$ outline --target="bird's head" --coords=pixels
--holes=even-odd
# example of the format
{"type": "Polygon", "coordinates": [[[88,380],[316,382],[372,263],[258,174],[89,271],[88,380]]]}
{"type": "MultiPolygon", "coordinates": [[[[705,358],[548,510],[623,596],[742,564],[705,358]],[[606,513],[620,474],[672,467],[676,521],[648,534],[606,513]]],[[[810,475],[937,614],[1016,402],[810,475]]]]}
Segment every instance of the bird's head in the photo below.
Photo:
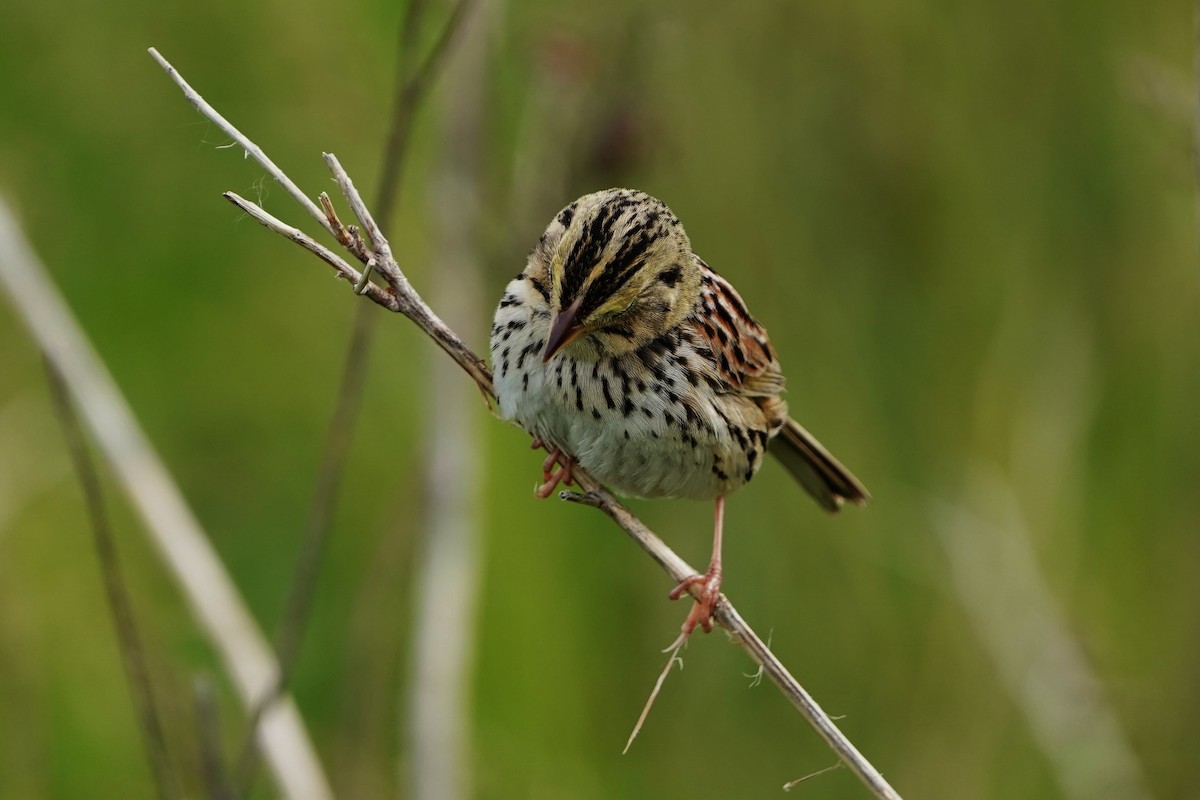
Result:
{"type": "Polygon", "coordinates": [[[551,326],[542,360],[547,361],[573,343],[573,354],[589,360],[639,349],[682,321],[689,314],[700,295],[701,274],[682,224],[664,203],[642,192],[625,189],[609,189],[584,196],[566,207],[555,217],[532,252],[527,270],[539,275],[548,283],[551,326]]]}

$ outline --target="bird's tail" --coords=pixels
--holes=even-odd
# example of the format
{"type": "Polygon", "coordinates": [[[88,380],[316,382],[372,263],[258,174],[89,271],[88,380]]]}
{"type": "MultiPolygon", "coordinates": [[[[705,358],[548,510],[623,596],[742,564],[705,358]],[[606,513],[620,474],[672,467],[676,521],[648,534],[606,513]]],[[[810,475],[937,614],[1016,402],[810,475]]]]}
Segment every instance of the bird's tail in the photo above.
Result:
{"type": "Polygon", "coordinates": [[[866,489],[857,478],[838,462],[814,437],[789,417],[778,435],[771,440],[769,449],[826,511],[836,512],[847,501],[863,506],[870,496],[866,489]]]}

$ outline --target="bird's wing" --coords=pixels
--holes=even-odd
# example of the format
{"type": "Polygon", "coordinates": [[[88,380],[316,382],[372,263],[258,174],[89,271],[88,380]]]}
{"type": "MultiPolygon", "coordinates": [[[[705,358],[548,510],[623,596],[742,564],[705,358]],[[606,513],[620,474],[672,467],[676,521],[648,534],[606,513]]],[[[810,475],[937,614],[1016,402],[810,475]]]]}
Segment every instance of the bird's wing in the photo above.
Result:
{"type": "Polygon", "coordinates": [[[753,397],[775,397],[783,391],[784,378],[765,330],[750,314],[746,306],[734,288],[697,256],[702,278],[701,295],[696,311],[690,318],[693,329],[711,349],[713,365],[720,380],[727,384],[730,391],[753,397]]]}
{"type": "Polygon", "coordinates": [[[711,348],[713,368],[719,380],[727,385],[726,392],[752,399],[761,411],[770,429],[776,433],[770,441],[769,449],[824,509],[836,512],[846,500],[862,506],[869,498],[868,492],[858,479],[844,467],[805,429],[786,415],[786,405],[780,396],[784,387],[784,378],[764,328],[751,316],[736,290],[701,260],[697,258],[702,274],[702,293],[696,312],[690,319],[694,331],[711,348]]]}

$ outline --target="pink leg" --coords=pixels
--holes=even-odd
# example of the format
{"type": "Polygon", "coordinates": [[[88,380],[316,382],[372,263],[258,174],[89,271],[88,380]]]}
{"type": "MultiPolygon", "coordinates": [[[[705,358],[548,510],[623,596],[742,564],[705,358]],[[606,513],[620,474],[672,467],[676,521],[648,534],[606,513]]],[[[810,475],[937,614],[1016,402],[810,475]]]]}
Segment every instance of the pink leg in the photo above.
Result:
{"type": "Polygon", "coordinates": [[[688,592],[694,586],[699,586],[700,590],[693,606],[681,629],[683,638],[689,636],[698,623],[705,632],[711,632],[713,626],[712,615],[720,596],[723,572],[721,555],[723,534],[724,496],[716,498],[715,511],[713,553],[708,570],[702,575],[695,575],[684,580],[671,591],[669,598],[673,600],[678,599],[688,592]]]}
{"type": "MultiPolygon", "coordinates": [[[[544,499],[548,498],[555,490],[560,483],[570,486],[573,482],[572,472],[574,464],[574,459],[555,447],[542,464],[543,478],[543,483],[535,489],[535,496],[544,499]]],[[[542,446],[541,439],[534,439],[538,446],[542,446]]]]}

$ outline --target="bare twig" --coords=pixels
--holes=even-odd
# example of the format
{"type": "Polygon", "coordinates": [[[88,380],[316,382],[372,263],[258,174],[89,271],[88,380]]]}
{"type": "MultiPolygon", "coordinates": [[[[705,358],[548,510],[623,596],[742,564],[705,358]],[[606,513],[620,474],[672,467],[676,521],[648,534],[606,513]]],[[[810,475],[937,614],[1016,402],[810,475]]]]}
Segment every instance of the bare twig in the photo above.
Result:
{"type": "MultiPolygon", "coordinates": [[[[314,240],[304,232],[281,221],[252,202],[232,192],[225,192],[223,196],[259,223],[305,248],[324,261],[334,269],[336,277],[347,281],[354,287],[360,280],[362,275],[340,256],[314,240]]],[[[391,311],[400,311],[401,306],[396,297],[386,289],[369,284],[363,294],[378,304],[391,311]]]]}
{"type": "Polygon", "coordinates": [[[100,480],[87,449],[87,445],[61,376],[52,362],[46,359],[45,364],[50,386],[50,392],[83,493],[109,607],[117,636],[122,662],[138,718],[139,726],[158,796],[166,800],[182,797],[179,780],[171,764],[162,723],[154,699],[151,682],[134,615],[106,512],[100,480]]]}
{"type": "Polygon", "coordinates": [[[460,365],[490,399],[495,399],[491,373],[486,364],[462,340],[417,294],[392,256],[390,245],[383,236],[351,180],[333,154],[323,154],[325,161],[367,236],[373,250],[378,272],[388,284],[389,303],[379,302],[411,319],[460,365]]]}
{"type": "MultiPolygon", "coordinates": [[[[0,197],[0,279],[32,335],[61,374],[88,425],[201,626],[233,680],[241,700],[249,707],[274,678],[278,668],[262,635],[205,534],[114,383],[20,231],[5,202],[0,197]]],[[[289,698],[276,705],[264,719],[259,738],[282,795],[289,798],[328,798],[331,793],[297,710],[289,698]]]]}
{"type": "MultiPolygon", "coordinates": [[[[386,280],[399,312],[414,322],[461,366],[489,398],[495,399],[490,372],[484,363],[433,311],[412,288],[390,253],[390,247],[382,236],[349,178],[333,156],[325,155],[326,161],[368,235],[380,275],[386,280]]],[[[715,608],[714,618],[766,673],[849,768],[876,797],[897,800],[900,796],[858,751],[738,614],[723,594],[715,608]]],[[[577,467],[573,475],[585,493],[579,500],[602,509],[623,529],[677,582],[697,573],[592,477],[577,467]]],[[[378,304],[391,305],[372,297],[378,304]]],[[[253,205],[241,199],[239,205],[253,205]]]]}
{"type": "Polygon", "coordinates": [[[261,148],[250,140],[205,101],[159,53],[152,47],[147,50],[185,94],[185,98],[204,116],[215,124],[242,148],[304,208],[332,234],[333,232],[321,211],[313,201],[302,192],[299,188],[265,153],[261,148]]]}
{"type": "Polygon", "coordinates": [[[676,639],[666,650],[669,657],[658,677],[640,715],[639,716],[622,752],[623,756],[628,752],[639,733],[672,667],[678,663],[679,667],[683,669],[683,661],[678,655],[681,649],[686,645],[687,637],[681,633],[676,639]]]}
{"type": "MultiPolygon", "coordinates": [[[[714,613],[714,620],[732,635],[733,639],[755,662],[850,769],[880,798],[899,798],[897,794],[870,763],[866,760],[767,646],[741,617],[726,596],[722,594],[714,613]]],[[[604,511],[644,549],[677,583],[697,572],[679,557],[633,514],[590,477],[576,468],[574,477],[588,492],[582,496],[563,491],[560,497],[585,503],[604,511]]]]}

